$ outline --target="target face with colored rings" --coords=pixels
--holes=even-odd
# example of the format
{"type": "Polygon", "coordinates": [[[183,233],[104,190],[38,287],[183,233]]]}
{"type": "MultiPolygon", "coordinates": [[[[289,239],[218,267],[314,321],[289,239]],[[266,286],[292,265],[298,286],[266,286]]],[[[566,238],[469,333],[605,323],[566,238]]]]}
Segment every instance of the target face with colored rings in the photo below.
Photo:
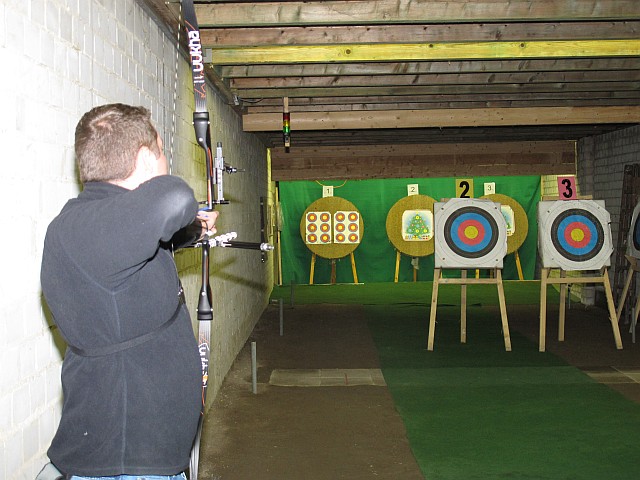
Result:
{"type": "Polygon", "coordinates": [[[447,243],[454,252],[461,256],[468,258],[478,258],[484,256],[494,248],[496,244],[498,236],[496,221],[483,210],[476,207],[463,207],[454,214],[448,217],[444,227],[444,234],[447,243]]]}
{"type": "Polygon", "coordinates": [[[610,216],[606,209],[603,201],[595,200],[559,200],[555,201],[541,201],[538,205],[538,241],[541,263],[544,268],[560,268],[566,271],[580,271],[597,270],[610,265],[610,258],[613,251],[610,224],[610,216]]]}
{"type": "Polygon", "coordinates": [[[552,234],[551,239],[556,249],[566,258],[577,262],[589,260],[593,258],[601,251],[604,241],[604,235],[602,226],[597,218],[588,211],[580,209],[572,209],[564,212],[556,217],[553,222],[551,230],[552,234]]]}
{"type": "Polygon", "coordinates": [[[632,220],[630,226],[628,237],[627,246],[627,255],[635,258],[640,259],[640,201],[634,209],[632,216],[632,220]]]}
{"type": "Polygon", "coordinates": [[[502,268],[507,249],[506,228],[506,222],[500,208],[500,204],[485,199],[469,199],[455,198],[443,203],[436,203],[434,207],[435,239],[435,267],[440,268],[502,268]]]}

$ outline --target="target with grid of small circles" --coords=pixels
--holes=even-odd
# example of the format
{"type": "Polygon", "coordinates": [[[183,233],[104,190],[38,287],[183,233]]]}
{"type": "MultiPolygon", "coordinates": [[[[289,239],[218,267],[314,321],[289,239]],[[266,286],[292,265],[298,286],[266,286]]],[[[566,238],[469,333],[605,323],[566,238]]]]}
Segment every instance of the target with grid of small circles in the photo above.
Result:
{"type": "Polygon", "coordinates": [[[305,245],[315,254],[321,257],[331,259],[341,258],[350,254],[360,245],[364,232],[362,216],[354,204],[345,199],[338,197],[323,197],[310,204],[303,214],[300,223],[300,232],[305,245]]]}

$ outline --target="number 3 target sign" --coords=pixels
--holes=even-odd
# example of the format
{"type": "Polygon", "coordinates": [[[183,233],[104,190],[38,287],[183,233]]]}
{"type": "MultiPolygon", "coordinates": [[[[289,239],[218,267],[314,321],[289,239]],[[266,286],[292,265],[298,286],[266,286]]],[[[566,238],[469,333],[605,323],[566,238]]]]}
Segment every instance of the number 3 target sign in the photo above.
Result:
{"type": "Polygon", "coordinates": [[[499,204],[488,200],[459,198],[454,198],[444,203],[436,203],[434,207],[435,219],[435,268],[502,268],[507,249],[506,223],[499,204]]]}
{"type": "Polygon", "coordinates": [[[541,259],[543,268],[560,268],[567,271],[597,270],[610,265],[610,257],[613,251],[611,238],[610,221],[610,216],[605,207],[604,201],[588,200],[570,200],[566,201],[541,201],[538,206],[538,240],[541,259]]]}
{"type": "Polygon", "coordinates": [[[628,238],[627,251],[627,255],[628,255],[637,259],[640,259],[640,203],[638,203],[634,209],[630,228],[628,238]]]}

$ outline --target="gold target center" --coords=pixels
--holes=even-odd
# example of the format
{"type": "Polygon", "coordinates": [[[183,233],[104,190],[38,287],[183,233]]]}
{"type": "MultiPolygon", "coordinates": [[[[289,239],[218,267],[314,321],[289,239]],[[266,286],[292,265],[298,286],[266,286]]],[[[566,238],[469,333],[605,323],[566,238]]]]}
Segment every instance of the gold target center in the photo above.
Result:
{"type": "Polygon", "coordinates": [[[479,232],[476,226],[467,226],[464,231],[466,238],[473,239],[474,239],[478,236],[479,232]]]}
{"type": "Polygon", "coordinates": [[[584,233],[585,232],[580,229],[573,229],[571,233],[571,238],[576,242],[580,242],[584,239],[585,235],[584,233]]]}

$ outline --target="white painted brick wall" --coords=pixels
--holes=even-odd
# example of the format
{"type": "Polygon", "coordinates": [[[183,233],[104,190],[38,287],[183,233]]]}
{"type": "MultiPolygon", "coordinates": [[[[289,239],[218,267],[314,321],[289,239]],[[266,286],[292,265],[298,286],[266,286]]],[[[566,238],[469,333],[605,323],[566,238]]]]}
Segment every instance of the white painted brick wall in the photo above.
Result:
{"type": "MultiPolygon", "coordinates": [[[[582,183],[590,185],[590,193],[594,199],[604,200],[607,209],[611,216],[611,226],[613,246],[617,247],[624,165],[640,163],[640,125],[597,136],[582,139],[577,143],[578,159],[578,175],[582,183]]],[[[615,252],[612,258],[612,267],[610,271],[610,278],[614,279],[615,269],[615,252]]]]}
{"type": "MultiPolygon", "coordinates": [[[[176,63],[175,39],[169,37],[135,0],[5,0],[0,3],[0,64],[11,67],[0,77],[0,141],[4,153],[0,181],[0,201],[4,231],[0,243],[3,253],[0,306],[0,480],[33,479],[46,460],[46,451],[59,421],[62,397],[59,375],[64,346],[40,293],[39,272],[45,228],[67,200],[79,193],[73,150],[74,127],[82,114],[95,105],[112,102],[144,105],[152,111],[153,120],[165,141],[167,156],[173,156],[172,172],[186,178],[201,199],[205,196],[203,156],[194,143],[191,122],[193,99],[190,89],[190,70],[183,59],[176,63]],[[173,83],[178,62],[177,92],[173,83]]],[[[213,398],[223,378],[266,304],[272,281],[271,261],[261,265],[257,251],[214,249],[212,279],[215,312],[209,397],[213,398]]],[[[259,240],[258,198],[267,193],[266,151],[254,136],[242,133],[240,119],[217,95],[210,96],[213,141],[222,141],[227,162],[248,171],[229,178],[226,191],[232,205],[221,207],[220,231],[236,230],[244,241],[259,240]]],[[[199,251],[193,250],[176,255],[179,270],[187,291],[189,309],[194,317],[200,266],[199,251]]]]}

